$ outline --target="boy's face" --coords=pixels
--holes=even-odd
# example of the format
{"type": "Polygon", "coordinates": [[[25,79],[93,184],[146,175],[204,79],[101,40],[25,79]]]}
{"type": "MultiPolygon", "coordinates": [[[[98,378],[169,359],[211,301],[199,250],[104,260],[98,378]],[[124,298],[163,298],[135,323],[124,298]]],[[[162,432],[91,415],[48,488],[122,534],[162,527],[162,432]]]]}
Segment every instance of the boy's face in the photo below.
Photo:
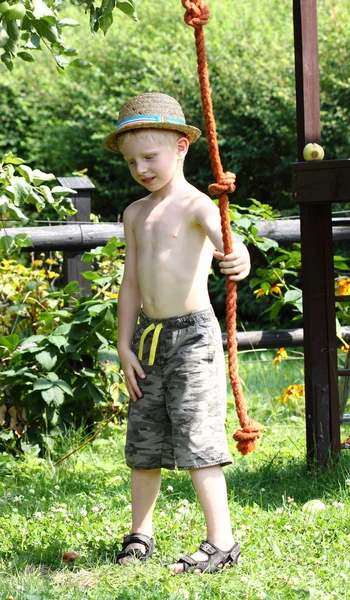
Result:
{"type": "Polygon", "coordinates": [[[170,140],[168,145],[154,141],[151,137],[147,138],[136,135],[129,139],[126,143],[122,144],[121,148],[124,158],[128,163],[131,175],[135,180],[151,192],[157,191],[161,189],[170,182],[176,172],[181,154],[181,144],[180,140],[173,142],[170,140]]]}

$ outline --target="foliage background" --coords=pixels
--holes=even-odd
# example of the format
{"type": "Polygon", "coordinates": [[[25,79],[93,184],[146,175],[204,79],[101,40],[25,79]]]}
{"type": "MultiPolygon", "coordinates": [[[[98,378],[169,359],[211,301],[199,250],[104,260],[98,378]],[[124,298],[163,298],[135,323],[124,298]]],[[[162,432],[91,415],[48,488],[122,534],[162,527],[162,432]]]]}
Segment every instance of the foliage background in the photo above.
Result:
{"type": "MultiPolygon", "coordinates": [[[[167,0],[166,11],[150,0],[141,0],[138,4],[138,24],[116,10],[115,22],[104,38],[101,31],[92,38],[87,19],[79,8],[64,2],[61,9],[62,16],[76,18],[83,26],[65,30],[66,43],[78,48],[82,56],[93,63],[90,69],[67,69],[66,77],[59,77],[51,56],[37,51],[37,63],[22,63],[18,59],[11,74],[0,65],[0,150],[11,150],[37,167],[55,172],[56,176],[68,176],[74,171],[85,169],[97,188],[93,210],[101,214],[103,219],[116,220],[128,203],[139,197],[142,191],[130,178],[121,158],[104,150],[102,144],[104,136],[114,128],[120,106],[129,96],[148,91],[163,91],[173,95],[183,104],[188,121],[204,129],[197,78],[193,33],[183,22],[183,9],[180,0],[167,0]]],[[[290,203],[290,162],[296,159],[293,34],[292,9],[290,0],[252,0],[212,0],[209,4],[212,15],[206,30],[206,36],[215,110],[224,167],[237,173],[239,183],[234,201],[246,205],[250,196],[295,214],[297,208],[290,203]]],[[[350,33],[349,6],[340,0],[318,0],[323,142],[328,159],[349,156],[350,67],[346,50],[350,33]]],[[[206,141],[204,135],[190,151],[186,165],[188,180],[205,192],[211,180],[206,141]]]]}

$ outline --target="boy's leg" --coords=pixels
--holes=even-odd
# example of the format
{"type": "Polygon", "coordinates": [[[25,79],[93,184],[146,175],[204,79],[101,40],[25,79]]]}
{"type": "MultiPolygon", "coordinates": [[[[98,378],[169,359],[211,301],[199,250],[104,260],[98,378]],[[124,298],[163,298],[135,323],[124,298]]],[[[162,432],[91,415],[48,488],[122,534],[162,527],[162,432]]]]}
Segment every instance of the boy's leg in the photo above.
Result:
{"type": "MultiPolygon", "coordinates": [[[[218,465],[209,467],[196,469],[190,471],[193,483],[197,493],[205,517],[207,529],[207,539],[223,551],[227,551],[231,549],[234,543],[231,526],[227,495],[226,481],[222,468],[218,465]]],[[[196,560],[204,561],[208,559],[208,555],[201,550],[191,556],[196,560]]],[[[176,572],[180,572],[184,570],[184,564],[173,564],[170,568],[176,572]]]]}
{"type": "MultiPolygon", "coordinates": [[[[131,533],[141,533],[151,537],[153,532],[152,521],[153,513],[157,497],[160,489],[161,479],[161,469],[143,470],[131,469],[131,486],[132,508],[132,524],[131,533]]],[[[145,554],[145,546],[142,544],[135,543],[127,546],[126,550],[138,549],[145,554]]],[[[118,561],[119,564],[133,561],[133,557],[126,557],[118,561]]]]}

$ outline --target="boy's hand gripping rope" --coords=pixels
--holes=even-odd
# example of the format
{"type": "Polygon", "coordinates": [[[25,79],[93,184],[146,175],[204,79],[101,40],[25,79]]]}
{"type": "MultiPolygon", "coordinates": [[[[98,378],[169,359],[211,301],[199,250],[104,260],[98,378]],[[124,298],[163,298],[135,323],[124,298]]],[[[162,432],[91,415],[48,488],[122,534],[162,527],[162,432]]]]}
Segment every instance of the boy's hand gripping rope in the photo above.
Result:
{"type": "MultiPolygon", "coordinates": [[[[208,141],[210,159],[216,183],[209,185],[209,192],[219,198],[219,204],[224,251],[225,255],[230,254],[233,250],[229,212],[229,206],[228,193],[232,193],[236,188],[235,184],[236,176],[231,172],[224,173],[219,152],[211,94],[208,68],[206,56],[203,26],[207,24],[209,17],[209,9],[203,0],[181,0],[186,11],[184,19],[187,24],[194,28],[201,98],[208,141]]],[[[226,315],[227,329],[228,357],[229,375],[235,399],[236,407],[241,427],[232,436],[237,443],[237,448],[242,454],[246,454],[255,449],[255,441],[260,438],[259,426],[249,419],[244,401],[243,394],[238,372],[238,365],[236,331],[236,310],[237,292],[236,283],[227,277],[226,315]]]]}

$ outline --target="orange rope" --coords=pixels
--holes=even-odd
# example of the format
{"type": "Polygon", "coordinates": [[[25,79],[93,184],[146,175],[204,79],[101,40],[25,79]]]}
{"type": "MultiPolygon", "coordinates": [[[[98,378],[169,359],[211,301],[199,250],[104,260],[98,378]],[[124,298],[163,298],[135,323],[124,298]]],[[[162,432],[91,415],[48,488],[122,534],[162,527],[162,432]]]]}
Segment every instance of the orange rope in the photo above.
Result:
{"type": "MultiPolygon", "coordinates": [[[[212,102],[203,28],[209,20],[209,9],[203,0],[181,0],[186,11],[184,19],[187,24],[194,28],[200,89],[211,163],[216,183],[209,185],[209,192],[219,198],[219,204],[224,251],[225,255],[230,254],[233,248],[229,212],[229,204],[228,193],[232,193],[236,189],[235,182],[236,178],[235,174],[223,171],[219,150],[212,102]]],[[[232,436],[237,443],[237,448],[242,454],[246,454],[255,449],[255,441],[260,438],[259,426],[249,419],[245,405],[241,384],[238,372],[238,362],[236,332],[236,315],[237,293],[236,283],[227,277],[226,315],[227,331],[229,375],[235,399],[237,413],[240,421],[241,429],[237,430],[232,436]]]]}

